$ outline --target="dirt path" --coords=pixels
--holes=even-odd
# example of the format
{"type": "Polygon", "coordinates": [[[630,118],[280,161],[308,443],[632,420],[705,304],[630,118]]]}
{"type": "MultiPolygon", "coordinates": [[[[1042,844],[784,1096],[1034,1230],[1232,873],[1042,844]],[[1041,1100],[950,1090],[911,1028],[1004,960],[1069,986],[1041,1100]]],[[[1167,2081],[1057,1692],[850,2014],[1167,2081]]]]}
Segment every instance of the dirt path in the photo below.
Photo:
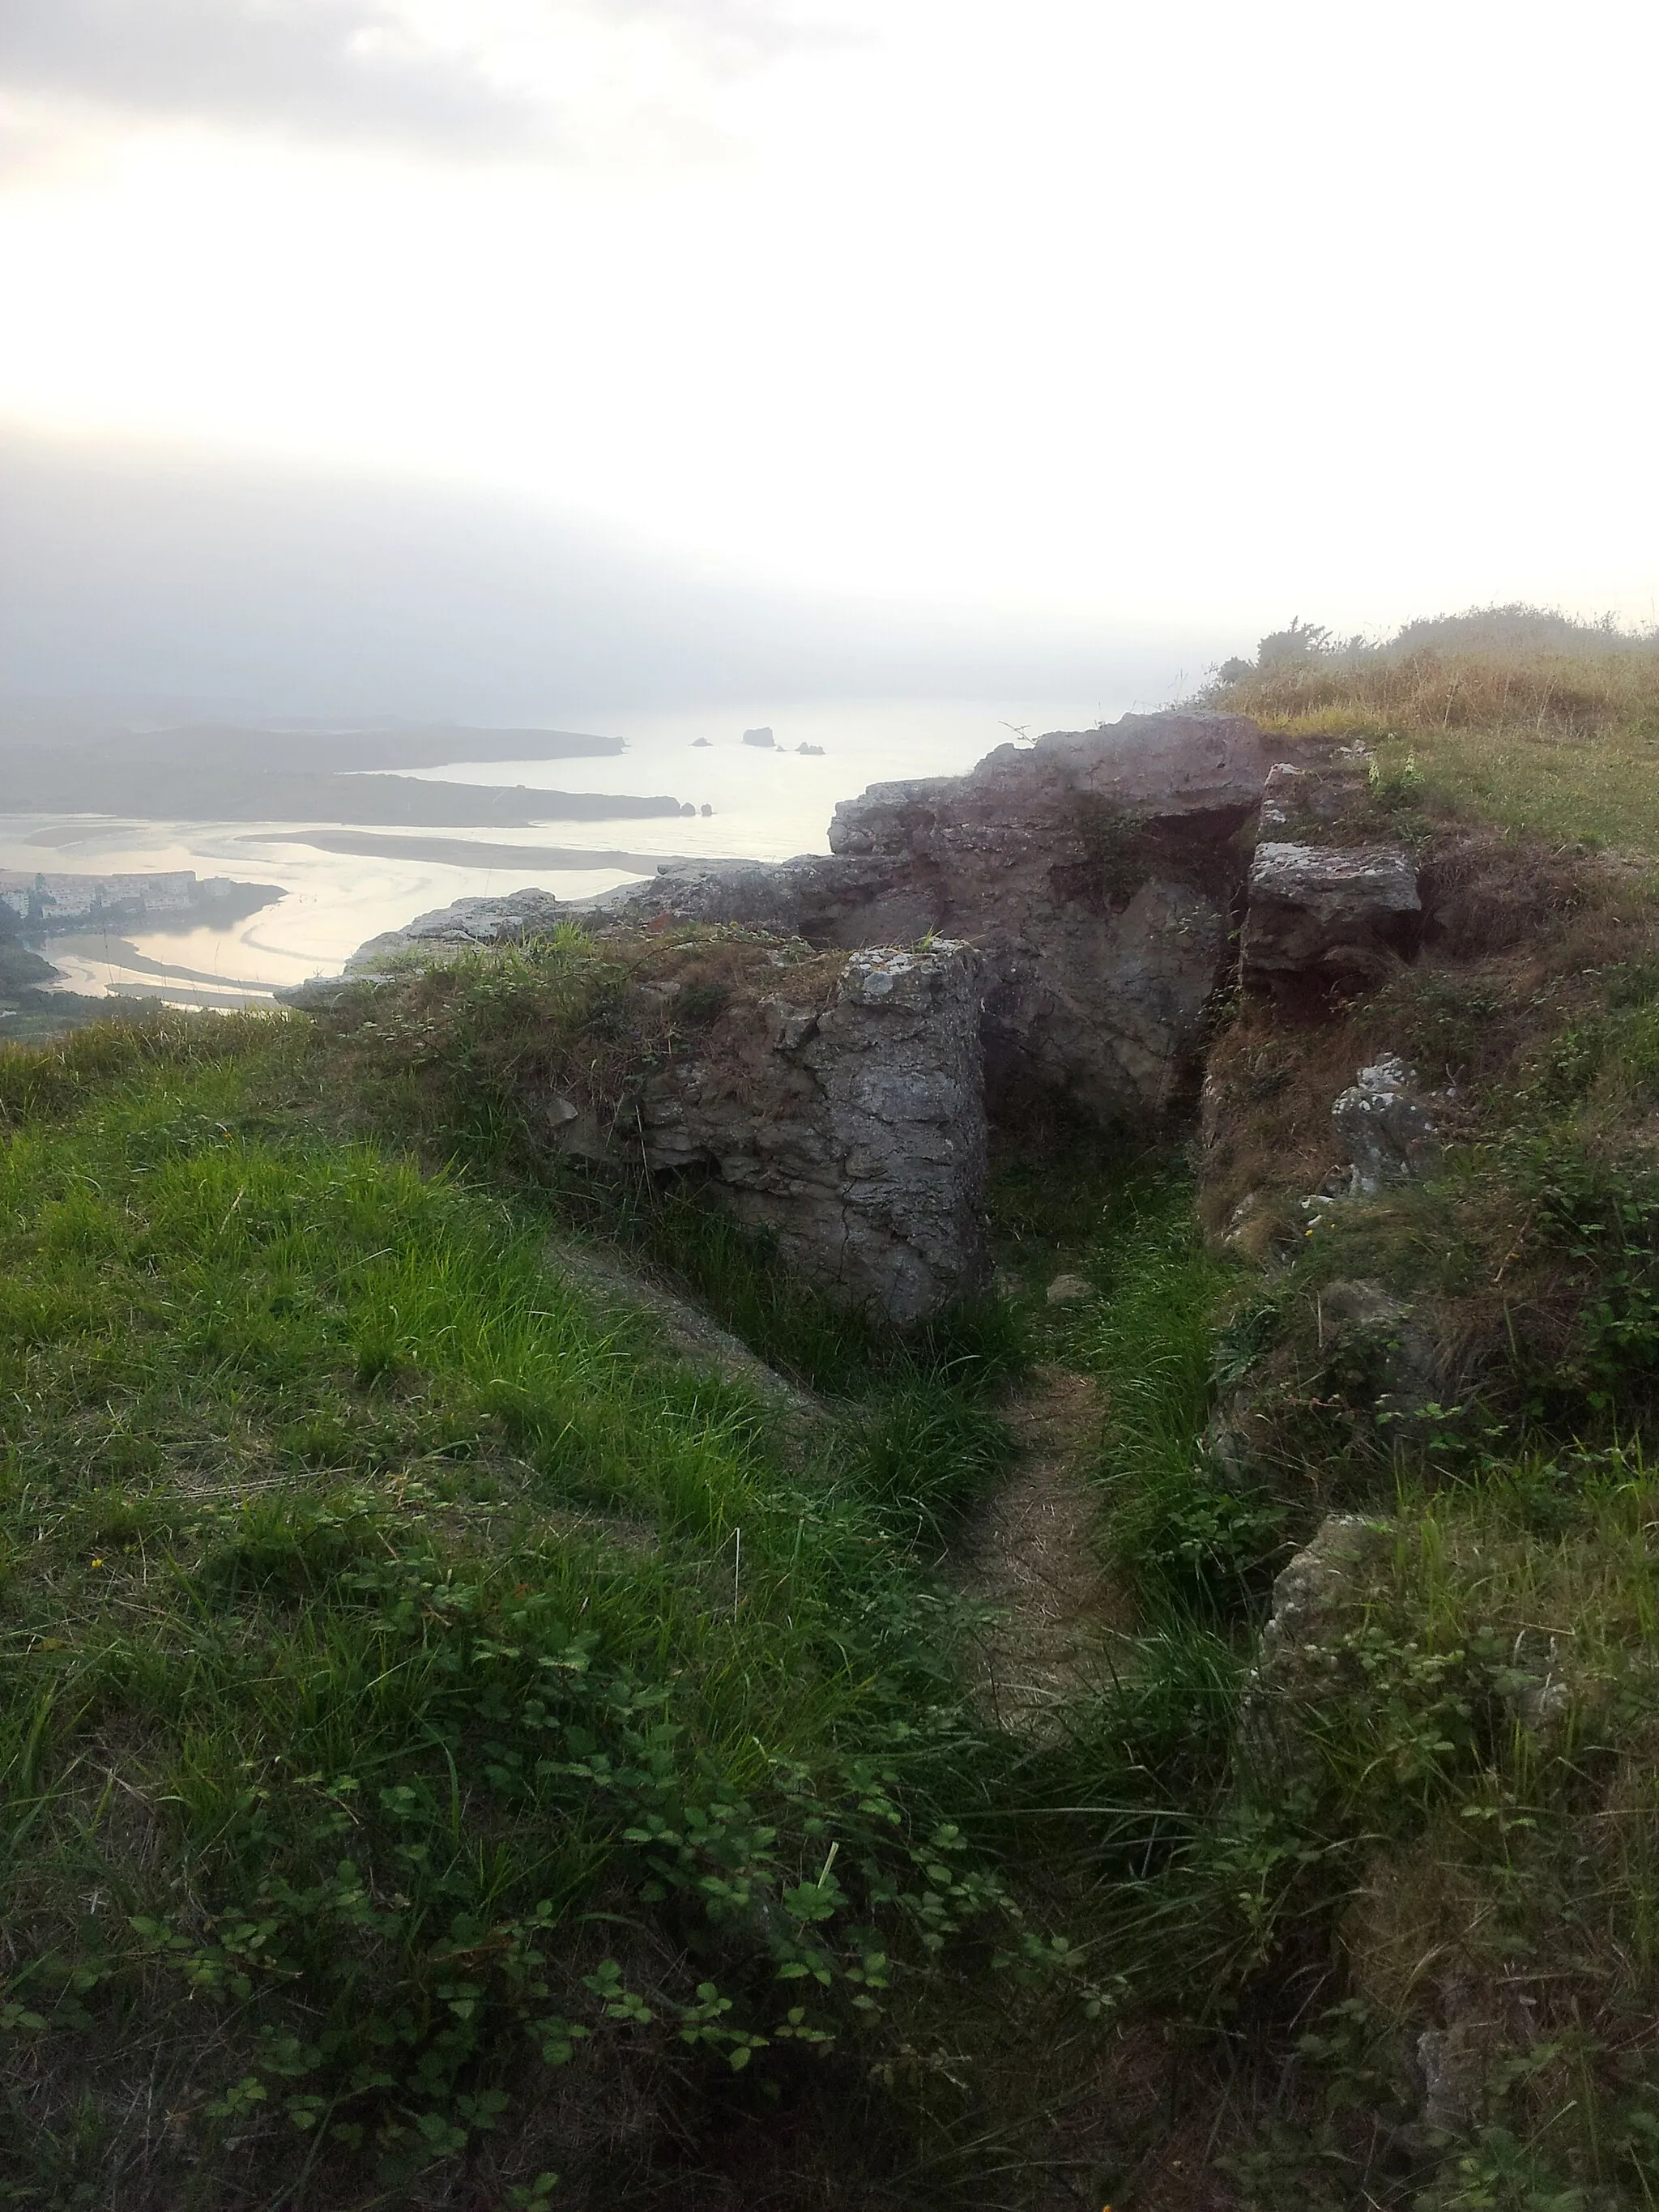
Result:
{"type": "Polygon", "coordinates": [[[1011,1478],[976,1513],[957,1555],[960,1587],[998,1613],[983,1633],[980,1647],[980,1695],[1000,1724],[1018,1733],[1042,1733],[1073,1693],[1115,1673],[1131,1643],[1132,1611],[1098,1561],[1094,1542],[1097,1495],[1087,1474],[1103,1416],[1101,1393],[1093,1380],[1064,1368],[1039,1368],[1027,1390],[1007,1411],[1022,1443],[1023,1455],[1011,1478]]]}

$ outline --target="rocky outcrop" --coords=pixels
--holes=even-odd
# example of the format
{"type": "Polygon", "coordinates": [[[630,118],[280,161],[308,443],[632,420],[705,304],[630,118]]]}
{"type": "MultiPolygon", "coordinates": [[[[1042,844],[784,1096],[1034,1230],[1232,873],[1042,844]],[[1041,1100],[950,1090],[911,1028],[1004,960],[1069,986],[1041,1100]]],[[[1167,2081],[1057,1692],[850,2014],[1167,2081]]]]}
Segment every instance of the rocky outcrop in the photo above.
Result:
{"type": "Polygon", "coordinates": [[[358,976],[374,971],[396,956],[413,950],[438,954],[477,945],[515,943],[552,929],[562,915],[561,902],[552,894],[531,888],[505,896],[464,897],[445,908],[421,915],[402,927],[369,939],[344,964],[347,976],[358,976]]]}
{"type": "Polygon", "coordinates": [[[314,977],[297,986],[279,987],[273,994],[278,1001],[306,1011],[331,1006],[349,984],[396,972],[409,972],[430,960],[445,958],[476,947],[517,943],[550,931],[568,911],[551,893],[529,889],[500,896],[464,897],[447,907],[418,915],[407,924],[370,939],[346,960],[343,974],[335,977],[314,977]]]}
{"type": "Polygon", "coordinates": [[[1361,1621],[1376,1569],[1392,1550],[1393,1534],[1388,1524],[1357,1514],[1328,1515],[1308,1544],[1291,1559],[1274,1580],[1271,1611],[1241,1703],[1241,1732],[1261,1771],[1285,1778],[1308,1770],[1314,1762],[1305,1733],[1306,1720],[1352,1673],[1346,1639],[1361,1621]]]}
{"type": "MultiPolygon", "coordinates": [[[[826,998],[821,962],[790,963],[757,945],[748,950],[716,1015],[671,1050],[659,1051],[625,1113],[572,1085],[524,1101],[550,1149],[664,1174],[693,1172],[707,1176],[709,1193],[747,1225],[774,1235],[782,1261],[803,1277],[908,1323],[982,1287],[988,1275],[984,1206],[988,1142],[978,1024],[978,962],[969,947],[942,940],[923,950],[869,949],[836,964],[826,998]]],[[[668,973],[635,984],[639,997],[670,1009],[686,987],[668,973]]]]}
{"type": "Polygon", "coordinates": [[[1328,1515],[1310,1542],[1291,1558],[1274,1580],[1271,1613],[1262,1634],[1257,1668],[1257,1685],[1291,1692],[1302,1685],[1307,1662],[1313,1661],[1316,1675],[1323,1676],[1330,1651],[1361,1613],[1372,1566],[1389,1553],[1394,1535],[1388,1523],[1356,1514],[1328,1515]]]}
{"type": "MultiPolygon", "coordinates": [[[[710,925],[782,946],[878,954],[870,990],[878,994],[903,945],[932,947],[885,1012],[915,1021],[908,1051],[933,1051],[962,1104],[955,1127],[920,1109],[876,1115],[855,1141],[814,1123],[798,1158],[797,1084],[811,1077],[829,1097],[837,1038],[878,1004],[848,968],[836,1020],[768,1037],[759,1060],[746,1042],[701,1091],[683,1066],[653,1078],[643,1138],[653,1166],[712,1165],[734,1206],[788,1241],[796,1236],[805,1270],[909,1312],[978,1279],[966,1231],[919,1227],[954,1218],[959,1200],[912,1199],[897,1163],[897,1129],[922,1172],[975,1154],[988,1109],[1013,1121],[1034,1091],[1059,1096],[1094,1120],[1146,1130],[1176,1121],[1195,1099],[1217,997],[1234,983],[1305,1015],[1383,975],[1414,949],[1421,905],[1411,854],[1373,842],[1370,768],[1362,751],[1340,747],[1278,762],[1261,729],[1245,718],[1169,713],[997,749],[967,775],[879,784],[836,806],[825,854],[778,862],[664,863],[653,878],[569,905],[538,890],[459,902],[369,942],[337,977],[277,994],[296,1006],[328,1006],[355,981],[410,973],[454,952],[536,936],[571,918],[599,939],[635,944],[710,925]],[[881,1257],[858,1225],[887,1218],[910,1222],[881,1257]],[[924,1255],[909,1288],[897,1248],[924,1255]],[[963,947],[957,968],[938,966],[939,946],[963,947]]],[[[1349,1164],[1310,1209],[1431,1170],[1437,1156],[1434,1116],[1403,1069],[1378,1061],[1338,1102],[1334,1116],[1349,1164]]],[[[550,1104],[549,1140],[568,1148],[610,1144],[580,1103],[550,1104]]],[[[1249,1194],[1236,1205],[1228,1235],[1249,1233],[1249,1194]]],[[[836,1102],[836,1132],[857,1119],[850,1092],[836,1102]]]]}
{"type": "Polygon", "coordinates": [[[817,946],[916,942],[932,933],[973,941],[982,961],[986,1072],[994,1103],[1029,1085],[1060,1093],[1099,1118],[1143,1122],[1183,1106],[1195,1087],[1209,1002],[1227,975],[1231,915],[1245,875],[1240,835],[1252,821],[1271,763],[1267,744],[1255,724],[1237,716],[1136,715],[1087,733],[1053,732],[1030,747],[1002,746],[966,775],[878,785],[835,810],[828,857],[668,872],[592,902],[594,919],[641,923],[672,920],[731,922],[802,937],[817,946]]]}
{"type": "MultiPolygon", "coordinates": [[[[532,1146],[658,1178],[690,1176],[748,1227],[769,1233],[790,1271],[904,1325],[981,1289],[988,1279],[985,1206],[988,1136],[980,1024],[980,963],[973,949],[955,941],[827,953],[757,933],[617,933],[597,951],[599,980],[591,1012],[567,1012],[557,991],[487,1080],[507,1089],[532,1146]]],[[[504,942],[549,920],[557,902],[532,892],[506,902],[469,901],[363,950],[344,975],[286,994],[349,1036],[412,1019],[424,1037],[441,1034],[447,1009],[465,1008],[470,979],[453,971],[456,950],[504,942]]],[[[532,1007],[542,971],[531,963],[520,980],[532,1007]]]]}
{"type": "Polygon", "coordinates": [[[1339,839],[1363,814],[1370,792],[1368,764],[1362,753],[1340,750],[1330,758],[1275,763],[1266,777],[1258,820],[1258,835],[1263,841],[1320,843],[1339,839]]]}
{"type": "MultiPolygon", "coordinates": [[[[1195,1093],[1212,998],[1229,981],[1232,924],[1243,890],[1248,837],[1272,763],[1269,745],[1255,723],[1239,717],[1166,713],[997,749],[968,775],[878,785],[836,808],[828,854],[777,863],[676,864],[599,898],[563,907],[543,892],[459,903],[370,942],[347,966],[356,975],[418,953],[513,938],[568,915],[602,932],[686,922],[732,925],[847,951],[944,938],[971,941],[980,955],[986,1079],[994,1106],[1034,1089],[1062,1095],[1087,1115],[1137,1125],[1174,1116],[1195,1093]]],[[[325,1003],[337,984],[319,981],[284,994],[295,1005],[325,1003]]]]}
{"type": "Polygon", "coordinates": [[[1447,1351],[1430,1321],[1410,1300],[1401,1298],[1375,1282],[1358,1279],[1328,1283],[1319,1297],[1319,1326],[1327,1353],[1327,1379],[1352,1406],[1359,1422],[1392,1431],[1391,1441],[1401,1441],[1419,1416],[1439,1403],[1447,1388],[1447,1351]]]}
{"type": "Polygon", "coordinates": [[[712,1169],[719,1197],[744,1223],[774,1233],[782,1257],[801,1274],[907,1322],[983,1285],[988,1272],[984,1215],[987,1134],[978,1024],[979,963],[970,948],[945,939],[922,951],[867,949],[848,960],[828,1007],[792,1000],[786,988],[732,1002],[704,1035],[694,1055],[652,1078],[639,1109],[640,1143],[653,1170],[712,1169]]]}

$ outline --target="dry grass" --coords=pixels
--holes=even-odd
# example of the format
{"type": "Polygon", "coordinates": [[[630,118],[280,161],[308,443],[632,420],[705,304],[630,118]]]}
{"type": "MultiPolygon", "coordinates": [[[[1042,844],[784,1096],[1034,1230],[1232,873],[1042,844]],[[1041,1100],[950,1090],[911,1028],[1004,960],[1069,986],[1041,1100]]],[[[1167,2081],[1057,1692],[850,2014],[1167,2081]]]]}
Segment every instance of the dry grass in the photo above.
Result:
{"type": "Polygon", "coordinates": [[[1483,818],[1561,841],[1589,839],[1622,850],[1659,854],[1659,641],[1504,609],[1492,614],[1409,626],[1389,647],[1288,654],[1215,684],[1206,703],[1253,716],[1273,732],[1292,737],[1359,737],[1375,744],[1384,773],[1398,774],[1410,762],[1428,795],[1483,818]]]}

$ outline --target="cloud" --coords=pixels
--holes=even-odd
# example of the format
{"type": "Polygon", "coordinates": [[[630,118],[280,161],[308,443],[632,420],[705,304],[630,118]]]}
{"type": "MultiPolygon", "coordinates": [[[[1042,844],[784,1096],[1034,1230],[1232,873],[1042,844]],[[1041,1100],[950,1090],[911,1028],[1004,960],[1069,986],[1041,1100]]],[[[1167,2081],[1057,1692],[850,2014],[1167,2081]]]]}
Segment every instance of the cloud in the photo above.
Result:
{"type": "Polygon", "coordinates": [[[440,52],[413,38],[403,16],[382,0],[9,0],[0,14],[0,71],[13,88],[158,114],[286,125],[315,135],[392,135],[471,142],[523,137],[533,122],[533,110],[493,87],[474,62],[440,52]]]}
{"type": "Polygon", "coordinates": [[[552,142],[559,127],[561,64],[583,48],[623,46],[642,35],[665,41],[694,77],[719,80],[744,74],[809,33],[784,16],[776,0],[544,0],[526,15],[497,17],[486,7],[465,10],[465,43],[434,37],[432,15],[419,15],[411,0],[4,0],[0,9],[0,78],[10,92],[161,118],[275,128],[312,137],[412,140],[442,151],[519,151],[552,142]],[[516,82],[494,64],[503,54],[520,64],[516,82]]]}

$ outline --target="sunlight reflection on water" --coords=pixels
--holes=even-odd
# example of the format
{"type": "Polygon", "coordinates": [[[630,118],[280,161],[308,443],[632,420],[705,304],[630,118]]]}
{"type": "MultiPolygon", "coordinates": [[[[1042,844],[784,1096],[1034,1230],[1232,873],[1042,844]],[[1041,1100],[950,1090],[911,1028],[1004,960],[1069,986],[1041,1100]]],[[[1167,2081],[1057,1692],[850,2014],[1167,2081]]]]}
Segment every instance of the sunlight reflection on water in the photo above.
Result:
{"type": "Polygon", "coordinates": [[[422,780],[644,796],[662,793],[713,809],[712,814],[589,822],[548,821],[529,828],[368,831],[410,848],[369,854],[329,853],[307,842],[307,825],[139,822],[94,816],[0,816],[0,867],[84,872],[179,869],[282,886],[283,899],[226,927],[48,939],[44,948],[69,988],[92,994],[135,989],[185,1004],[234,1003],[317,973],[331,973],[365,939],[454,899],[534,886],[568,898],[584,898],[647,871],[654,856],[775,858],[827,849],[826,830],[835,804],[874,781],[962,772],[1011,735],[1006,722],[1041,729],[1085,726],[1120,710],[1101,702],[1008,703],[910,701],[611,717],[606,727],[629,741],[619,757],[468,764],[416,771],[422,780]],[[557,850],[557,866],[482,860],[477,866],[422,856],[420,844],[437,838],[445,844],[557,850]],[[771,726],[777,750],[744,746],[744,726],[771,726]],[[793,750],[802,744],[823,746],[822,757],[793,750]],[[608,858],[621,850],[633,866],[608,858]]]}

